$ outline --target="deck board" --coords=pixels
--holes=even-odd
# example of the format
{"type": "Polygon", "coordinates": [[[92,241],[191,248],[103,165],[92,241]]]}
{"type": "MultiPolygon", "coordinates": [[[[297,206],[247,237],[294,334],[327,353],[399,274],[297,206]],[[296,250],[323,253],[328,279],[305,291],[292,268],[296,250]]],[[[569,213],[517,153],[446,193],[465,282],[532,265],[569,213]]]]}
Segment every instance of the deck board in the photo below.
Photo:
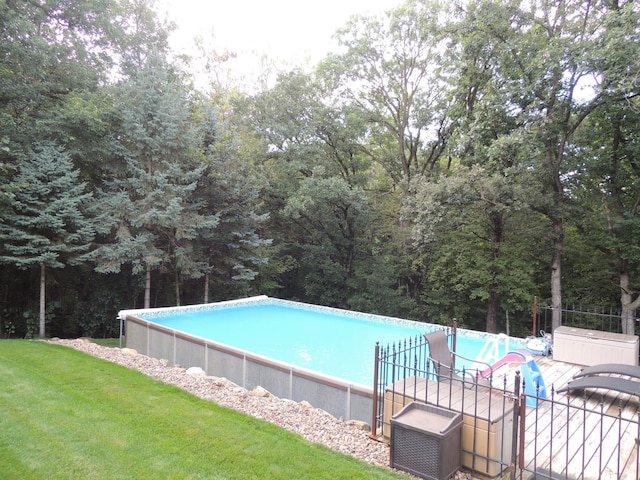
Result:
{"type": "MultiPolygon", "coordinates": [[[[525,428],[521,435],[523,442],[523,456],[519,460],[523,469],[516,478],[529,478],[530,473],[540,468],[573,479],[638,479],[640,471],[638,452],[640,409],[640,398],[619,392],[589,389],[582,392],[556,392],[569,382],[584,367],[555,360],[537,355],[535,359],[542,373],[548,398],[539,400],[537,407],[526,407],[524,424],[525,428]]],[[[437,382],[413,377],[396,383],[399,390],[398,394],[415,392],[417,399],[477,416],[478,426],[483,420],[491,422],[504,417],[503,406],[503,387],[513,391],[516,370],[522,366],[513,363],[495,372],[492,379],[495,390],[462,388],[459,383],[437,382]]]]}
{"type": "Polygon", "coordinates": [[[558,389],[564,387],[583,366],[561,362],[545,357],[534,357],[540,368],[549,394],[554,400],[552,412],[552,402],[541,401],[537,409],[527,407],[525,436],[524,467],[528,472],[540,467],[577,479],[599,478],[602,471],[602,478],[617,478],[618,462],[621,466],[621,479],[637,479],[637,424],[625,421],[625,419],[638,422],[639,398],[614,391],[588,390],[578,393],[557,393],[558,389]],[[602,423],[600,412],[606,414],[602,423]]]}

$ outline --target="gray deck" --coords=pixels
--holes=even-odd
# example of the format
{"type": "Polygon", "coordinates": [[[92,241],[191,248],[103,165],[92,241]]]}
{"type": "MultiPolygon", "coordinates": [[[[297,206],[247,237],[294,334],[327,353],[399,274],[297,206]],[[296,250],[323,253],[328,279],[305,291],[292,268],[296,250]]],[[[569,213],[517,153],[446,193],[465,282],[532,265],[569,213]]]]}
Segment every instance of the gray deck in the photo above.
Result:
{"type": "Polygon", "coordinates": [[[542,469],[576,479],[609,478],[638,479],[638,464],[636,440],[639,436],[638,423],[639,397],[603,389],[556,393],[563,387],[584,367],[537,356],[536,361],[542,370],[549,395],[555,402],[540,401],[537,409],[527,408],[525,435],[524,466],[527,471],[542,469]]]}

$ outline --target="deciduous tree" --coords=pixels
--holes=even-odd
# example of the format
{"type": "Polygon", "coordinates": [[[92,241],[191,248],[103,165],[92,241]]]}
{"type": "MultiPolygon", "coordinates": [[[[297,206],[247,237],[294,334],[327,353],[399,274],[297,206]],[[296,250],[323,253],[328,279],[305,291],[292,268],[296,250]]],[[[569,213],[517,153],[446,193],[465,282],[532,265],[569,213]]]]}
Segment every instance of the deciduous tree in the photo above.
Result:
{"type": "Polygon", "coordinates": [[[373,161],[381,165],[396,185],[407,191],[414,176],[426,176],[438,165],[455,125],[448,113],[448,85],[444,59],[448,41],[442,34],[443,21],[447,15],[446,8],[441,3],[412,0],[390,11],[384,18],[355,16],[336,36],[345,53],[328,58],[324,67],[339,78],[337,89],[342,99],[360,111],[360,117],[367,127],[361,139],[360,149],[373,161]]]}
{"type": "MultiPolygon", "coordinates": [[[[553,235],[550,288],[552,299],[554,329],[561,324],[562,284],[562,271],[565,225],[570,215],[570,195],[566,188],[571,166],[567,163],[575,132],[585,120],[602,103],[602,91],[585,90],[586,96],[580,89],[591,79],[597,78],[609,67],[600,54],[606,43],[607,19],[611,5],[589,0],[579,0],[560,3],[544,0],[524,4],[518,1],[501,3],[478,1],[459,7],[469,34],[464,45],[479,56],[473,64],[479,73],[477,87],[471,90],[474,109],[483,108],[490,112],[497,97],[506,106],[514,121],[514,130],[501,135],[513,135],[528,152],[527,156],[521,155],[535,176],[540,193],[531,199],[531,206],[546,216],[551,223],[553,235]]],[[[629,22],[626,27],[629,34],[637,27],[629,22]]],[[[486,117],[476,125],[482,130],[486,121],[486,117]]],[[[497,137],[495,142],[504,142],[503,138],[497,137]]],[[[518,141],[512,141],[510,145],[518,145],[518,141]]]]}

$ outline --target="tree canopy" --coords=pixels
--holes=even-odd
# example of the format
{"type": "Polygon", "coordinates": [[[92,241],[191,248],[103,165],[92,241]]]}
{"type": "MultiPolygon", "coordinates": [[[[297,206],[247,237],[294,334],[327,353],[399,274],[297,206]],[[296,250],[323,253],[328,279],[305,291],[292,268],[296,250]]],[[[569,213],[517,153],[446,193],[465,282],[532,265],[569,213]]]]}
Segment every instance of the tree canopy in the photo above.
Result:
{"type": "Polygon", "coordinates": [[[640,11],[633,1],[571,0],[567,2],[505,0],[445,2],[409,0],[381,15],[355,17],[335,33],[340,49],[308,68],[289,68],[246,91],[219,75],[232,51],[222,55],[200,44],[211,77],[203,83],[202,70],[170,48],[171,23],[162,19],[153,0],[47,1],[2,2],[0,6],[0,239],[0,336],[110,334],[119,308],[205,302],[260,294],[431,322],[447,322],[456,317],[466,326],[493,332],[530,333],[533,297],[548,298],[554,310],[553,327],[561,325],[560,307],[566,301],[621,308],[620,331],[633,332],[640,300],[638,100],[640,11]]]}

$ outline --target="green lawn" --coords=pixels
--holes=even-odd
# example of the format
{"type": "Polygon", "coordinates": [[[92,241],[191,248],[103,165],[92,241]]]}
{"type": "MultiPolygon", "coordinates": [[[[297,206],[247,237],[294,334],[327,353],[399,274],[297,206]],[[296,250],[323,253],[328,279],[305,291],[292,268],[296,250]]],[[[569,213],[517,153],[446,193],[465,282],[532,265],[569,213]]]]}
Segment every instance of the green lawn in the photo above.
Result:
{"type": "Polygon", "coordinates": [[[116,347],[120,347],[121,346],[119,338],[92,338],[91,341],[92,342],[102,346],[110,347],[111,348],[116,347]]]}
{"type": "Polygon", "coordinates": [[[310,444],[300,437],[271,424],[200,399],[175,387],[161,383],[142,374],[65,347],[38,341],[0,340],[0,479],[182,479],[191,478],[214,479],[365,479],[406,478],[389,470],[372,466],[318,445],[310,444]]]}

